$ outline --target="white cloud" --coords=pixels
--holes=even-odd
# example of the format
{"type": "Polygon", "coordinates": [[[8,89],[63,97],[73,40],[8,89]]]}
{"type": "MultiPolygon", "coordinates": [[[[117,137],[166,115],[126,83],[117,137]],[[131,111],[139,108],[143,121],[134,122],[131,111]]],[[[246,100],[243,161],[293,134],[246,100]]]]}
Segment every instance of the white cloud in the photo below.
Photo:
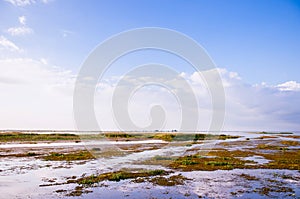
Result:
{"type": "Polygon", "coordinates": [[[34,4],[38,2],[40,2],[46,4],[50,2],[52,0],[4,0],[6,1],[12,4],[12,5],[22,7],[34,4]]]}
{"type": "Polygon", "coordinates": [[[13,36],[17,36],[30,34],[34,32],[30,27],[26,26],[26,18],[25,16],[21,16],[17,19],[19,19],[19,22],[21,26],[16,27],[12,27],[8,29],[7,28],[7,32],[13,36]]]}
{"type": "Polygon", "coordinates": [[[1,48],[5,50],[14,51],[20,52],[23,50],[20,48],[15,44],[14,43],[3,36],[0,36],[0,50],[1,48]]]}
{"type": "Polygon", "coordinates": [[[33,33],[33,30],[31,28],[23,26],[19,27],[13,27],[8,29],[7,32],[11,34],[13,36],[25,35],[33,33]]]}
{"type": "Polygon", "coordinates": [[[15,6],[25,6],[30,5],[36,2],[33,0],[4,0],[14,5],[15,6]]]}
{"type": "Polygon", "coordinates": [[[74,32],[69,30],[61,30],[61,33],[64,38],[69,36],[70,35],[74,34],[74,32]]]}
{"type": "Polygon", "coordinates": [[[42,3],[47,4],[55,0],[40,0],[42,3]]]}
{"type": "Polygon", "coordinates": [[[289,81],[284,83],[283,83],[276,86],[279,90],[284,91],[300,91],[300,83],[298,83],[295,81],[289,81]]]}
{"type": "Polygon", "coordinates": [[[45,58],[41,58],[40,61],[42,64],[47,65],[48,63],[48,62],[45,58]]]}
{"type": "MultiPolygon", "coordinates": [[[[245,130],[300,130],[300,107],[297,105],[300,99],[300,92],[296,91],[296,89],[292,90],[284,90],[281,87],[270,85],[263,83],[259,85],[253,85],[247,84],[240,79],[230,77],[230,73],[225,71],[222,75],[223,82],[228,82],[228,84],[225,88],[226,98],[226,118],[225,127],[226,129],[245,130]]],[[[291,85],[288,82],[281,85],[291,85]]],[[[297,85],[300,83],[293,83],[292,85],[297,85]]]]}
{"type": "Polygon", "coordinates": [[[24,16],[20,16],[19,19],[20,24],[22,25],[26,25],[26,17],[24,16]]]}
{"type": "MultiPolygon", "coordinates": [[[[237,73],[229,72],[224,69],[217,69],[221,75],[224,86],[226,98],[225,120],[224,127],[225,130],[243,130],[247,131],[262,130],[276,130],[281,131],[296,130],[300,130],[300,107],[297,105],[300,100],[300,93],[298,89],[299,83],[295,82],[286,82],[279,87],[265,84],[259,85],[254,85],[246,84],[237,73]]],[[[167,114],[167,121],[165,127],[167,129],[180,128],[180,106],[172,94],[158,89],[141,89],[133,95],[130,101],[129,112],[133,121],[141,126],[149,124],[150,111],[153,104],[159,104],[163,106],[167,114]]],[[[116,128],[115,121],[112,115],[113,111],[111,103],[115,84],[118,80],[111,81],[106,79],[100,83],[96,95],[96,113],[98,120],[104,129],[111,129],[116,128]]],[[[207,130],[209,125],[212,114],[211,109],[212,105],[210,95],[205,82],[198,73],[189,74],[181,73],[180,76],[185,78],[191,84],[198,99],[200,118],[199,129],[207,130]]],[[[209,74],[214,71],[208,71],[209,74]]],[[[213,84],[214,79],[213,81],[208,83],[213,84]]]]}
{"type": "MultiPolygon", "coordinates": [[[[73,93],[75,78],[71,72],[50,65],[46,59],[42,58],[39,60],[21,59],[6,59],[0,60],[0,108],[1,112],[0,119],[1,123],[0,128],[23,129],[75,129],[73,121],[73,93]]],[[[224,69],[218,69],[225,84],[226,104],[226,116],[224,126],[224,130],[244,130],[248,131],[257,130],[300,130],[300,108],[298,105],[300,98],[300,93],[298,89],[299,83],[295,82],[288,82],[284,83],[279,86],[269,86],[265,84],[259,85],[251,85],[244,83],[240,77],[236,74],[231,73],[224,69]]],[[[139,88],[129,101],[129,112],[130,116],[135,123],[140,126],[145,126],[151,122],[150,113],[152,105],[161,105],[164,109],[166,113],[165,129],[179,129],[181,120],[181,107],[176,98],[172,93],[163,88],[153,86],[139,88]]],[[[117,129],[114,118],[111,104],[115,87],[120,77],[115,77],[105,79],[98,84],[95,96],[95,112],[99,123],[102,129],[113,130],[117,129]]],[[[211,108],[210,95],[200,75],[196,73],[191,74],[185,73],[180,73],[191,85],[198,99],[200,116],[199,119],[199,128],[206,130],[210,124],[211,116],[211,108]]]]}
{"type": "Polygon", "coordinates": [[[70,72],[53,66],[46,65],[41,61],[30,59],[6,59],[0,60],[0,113],[1,111],[0,119],[1,121],[0,128],[3,129],[73,129],[72,103],[72,95],[74,78],[70,72]]]}

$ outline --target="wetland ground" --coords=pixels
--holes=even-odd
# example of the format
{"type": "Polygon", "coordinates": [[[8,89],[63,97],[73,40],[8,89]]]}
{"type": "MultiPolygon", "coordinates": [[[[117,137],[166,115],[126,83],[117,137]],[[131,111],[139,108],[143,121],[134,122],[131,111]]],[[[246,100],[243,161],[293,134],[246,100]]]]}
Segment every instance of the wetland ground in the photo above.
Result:
{"type": "Polygon", "coordinates": [[[263,132],[225,132],[221,134],[208,133],[160,132],[147,133],[135,132],[78,133],[74,132],[50,132],[46,133],[34,132],[1,132],[0,137],[0,198],[141,198],[300,198],[300,138],[299,133],[277,132],[273,133],[263,132]]]}

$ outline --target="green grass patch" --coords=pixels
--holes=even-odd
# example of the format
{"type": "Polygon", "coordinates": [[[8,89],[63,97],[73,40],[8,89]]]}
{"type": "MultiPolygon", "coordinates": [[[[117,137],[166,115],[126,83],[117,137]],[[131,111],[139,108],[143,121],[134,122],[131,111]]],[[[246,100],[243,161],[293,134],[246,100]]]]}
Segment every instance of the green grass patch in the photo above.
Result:
{"type": "Polygon", "coordinates": [[[173,139],[176,135],[174,134],[155,134],[152,138],[154,139],[158,139],[166,141],[172,141],[173,139]]]}
{"type": "Polygon", "coordinates": [[[72,134],[68,134],[64,133],[62,134],[46,134],[28,133],[1,133],[0,136],[0,142],[12,142],[31,141],[48,141],[67,140],[80,140],[80,138],[78,135],[72,134]]]}
{"type": "Polygon", "coordinates": [[[90,152],[86,151],[76,151],[78,152],[68,153],[50,153],[49,155],[42,157],[44,160],[49,161],[68,161],[85,160],[94,159],[94,157],[90,152]]]}
{"type": "Polygon", "coordinates": [[[180,175],[175,175],[168,177],[160,176],[152,178],[147,181],[149,181],[154,184],[156,185],[163,186],[170,186],[183,185],[186,180],[190,180],[189,179],[179,174],[180,175]]]}
{"type": "Polygon", "coordinates": [[[221,135],[213,134],[191,134],[179,133],[175,134],[167,133],[160,133],[152,136],[147,137],[149,138],[158,139],[170,142],[171,141],[191,141],[195,142],[201,140],[218,140],[235,139],[241,137],[239,136],[234,136],[222,134],[221,135]]]}
{"type": "Polygon", "coordinates": [[[278,151],[274,153],[259,154],[265,158],[271,160],[268,164],[264,165],[265,168],[272,169],[283,169],[296,170],[300,171],[300,150],[291,150],[287,151],[278,151]]]}
{"type": "Polygon", "coordinates": [[[79,184],[87,185],[91,185],[99,182],[107,180],[110,181],[118,181],[128,179],[133,179],[141,177],[147,177],[161,175],[167,174],[169,173],[163,170],[150,170],[148,171],[141,171],[135,172],[125,171],[121,171],[106,173],[97,175],[93,175],[81,178],[76,180],[75,182],[76,182],[79,184]]]}
{"type": "Polygon", "coordinates": [[[251,150],[245,150],[243,151],[239,150],[231,151],[224,149],[212,150],[207,152],[207,156],[203,157],[195,155],[191,156],[186,156],[180,157],[176,160],[170,163],[169,166],[170,168],[186,171],[203,170],[207,171],[218,170],[244,169],[279,169],[300,170],[300,150],[294,149],[296,150],[275,150],[271,152],[262,151],[258,150],[261,148],[251,148],[251,150]],[[263,157],[270,161],[265,164],[258,164],[254,161],[250,160],[246,160],[242,157],[250,157],[255,155],[263,157]]]}
{"type": "Polygon", "coordinates": [[[271,132],[261,131],[263,132],[258,132],[258,134],[283,134],[281,135],[290,134],[294,134],[291,132],[271,132]]]}
{"type": "Polygon", "coordinates": [[[228,151],[224,149],[220,150],[214,150],[207,153],[207,156],[204,157],[200,155],[196,155],[180,157],[169,165],[171,168],[185,171],[202,170],[206,171],[221,170],[229,170],[237,168],[246,168],[247,163],[254,163],[253,161],[245,160],[244,160],[239,157],[246,157],[250,154],[249,153],[245,153],[245,155],[243,151],[228,151]]]}
{"type": "Polygon", "coordinates": [[[223,162],[213,161],[209,161],[204,164],[215,166],[221,166],[232,165],[228,162],[223,162]]]}
{"type": "Polygon", "coordinates": [[[125,133],[108,133],[104,134],[106,136],[104,137],[111,138],[130,138],[135,137],[133,135],[125,133]]]}

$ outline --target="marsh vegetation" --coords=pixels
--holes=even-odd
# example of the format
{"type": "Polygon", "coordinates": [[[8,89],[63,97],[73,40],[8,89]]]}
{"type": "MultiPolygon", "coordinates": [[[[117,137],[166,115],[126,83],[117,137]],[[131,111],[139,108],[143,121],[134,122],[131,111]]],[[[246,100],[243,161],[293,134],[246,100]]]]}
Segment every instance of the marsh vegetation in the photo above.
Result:
{"type": "Polygon", "coordinates": [[[92,196],[100,193],[108,195],[111,186],[120,195],[111,197],[128,197],[136,192],[130,192],[128,196],[121,196],[122,192],[118,192],[118,187],[134,186],[136,190],[154,190],[158,193],[157,197],[163,196],[188,198],[207,196],[214,197],[213,191],[209,192],[213,187],[217,188],[213,182],[218,182],[220,174],[212,177],[215,173],[226,172],[221,174],[226,176],[228,182],[235,183],[243,189],[234,189],[222,188],[229,192],[222,193],[224,197],[255,197],[259,196],[270,197],[283,196],[287,198],[292,198],[299,194],[300,144],[298,135],[284,133],[279,134],[269,133],[252,133],[245,136],[235,135],[168,132],[140,133],[110,132],[98,134],[85,134],[81,135],[53,133],[49,134],[27,133],[2,133],[0,137],[1,146],[0,157],[6,163],[1,166],[0,175],[13,179],[21,173],[42,173],[35,176],[45,175],[45,171],[51,171],[52,175],[54,171],[63,171],[63,175],[54,177],[38,179],[37,185],[42,192],[46,191],[50,197],[71,197],[92,196]],[[202,190],[195,189],[207,180],[212,180],[208,187],[202,190]],[[52,143],[63,143],[64,145],[52,145],[52,143]],[[245,182],[252,184],[251,189],[245,182]],[[93,145],[87,145],[92,140],[93,145]],[[46,142],[46,146],[39,144],[46,142]]]}

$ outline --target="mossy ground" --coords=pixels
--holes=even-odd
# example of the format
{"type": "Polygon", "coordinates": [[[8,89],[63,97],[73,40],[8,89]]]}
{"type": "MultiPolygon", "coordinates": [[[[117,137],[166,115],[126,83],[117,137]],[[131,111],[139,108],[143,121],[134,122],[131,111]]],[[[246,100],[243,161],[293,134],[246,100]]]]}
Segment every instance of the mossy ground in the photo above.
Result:
{"type": "Polygon", "coordinates": [[[160,176],[151,178],[152,179],[147,179],[147,180],[155,185],[164,186],[174,186],[181,185],[185,184],[186,181],[191,180],[187,178],[179,174],[180,175],[173,175],[169,177],[160,176]]]}
{"type": "Polygon", "coordinates": [[[185,171],[202,170],[208,171],[217,170],[245,169],[281,169],[300,170],[300,150],[288,147],[299,146],[299,141],[281,140],[279,139],[273,140],[272,139],[267,141],[262,140],[262,141],[257,140],[245,141],[235,141],[228,143],[222,143],[215,147],[221,146],[225,146],[230,148],[230,146],[236,147],[240,147],[247,146],[244,150],[230,150],[223,148],[216,148],[209,151],[199,151],[198,154],[195,150],[195,155],[192,155],[180,157],[174,161],[171,162],[169,166],[174,169],[177,169],[185,171]],[[244,160],[243,157],[250,157],[253,156],[261,156],[270,161],[265,164],[258,164],[254,161],[244,160]]]}
{"type": "Polygon", "coordinates": [[[97,175],[93,175],[77,179],[78,180],[75,180],[76,183],[84,185],[91,185],[105,180],[112,181],[118,181],[128,179],[133,179],[143,177],[155,176],[160,175],[164,175],[168,173],[167,171],[161,170],[150,170],[146,171],[136,171],[138,172],[132,171],[121,171],[106,173],[97,175]]]}
{"type": "Polygon", "coordinates": [[[78,151],[71,153],[51,153],[48,155],[41,157],[44,159],[42,160],[51,161],[69,161],[84,160],[95,159],[95,157],[88,151],[84,151],[84,150],[82,151],[78,151]]]}
{"type": "MultiPolygon", "coordinates": [[[[97,184],[103,181],[112,181],[119,182],[117,181],[132,179],[131,183],[132,182],[137,183],[142,183],[146,182],[151,183],[154,185],[165,186],[171,186],[182,185],[189,179],[185,177],[180,174],[176,175],[168,176],[171,172],[169,171],[161,170],[141,170],[137,171],[123,170],[114,172],[110,172],[96,175],[97,174],[93,174],[88,176],[78,178],[74,177],[68,179],[64,184],[78,183],[75,189],[65,195],[68,196],[79,196],[84,193],[88,193],[91,191],[87,190],[89,187],[93,187],[97,184]]],[[[66,190],[57,190],[60,192],[66,192],[66,190]]],[[[50,184],[42,186],[52,186],[50,184]]],[[[57,185],[56,183],[52,185],[57,185]]]]}
{"type": "Polygon", "coordinates": [[[249,155],[248,153],[244,154],[243,151],[228,151],[224,149],[222,150],[216,150],[207,152],[207,156],[202,156],[198,154],[180,157],[174,161],[169,165],[172,169],[178,169],[184,171],[191,171],[200,170],[204,171],[223,170],[231,170],[237,168],[248,168],[250,167],[246,164],[252,164],[255,162],[247,160],[244,160],[237,157],[245,157],[249,155]]]}

